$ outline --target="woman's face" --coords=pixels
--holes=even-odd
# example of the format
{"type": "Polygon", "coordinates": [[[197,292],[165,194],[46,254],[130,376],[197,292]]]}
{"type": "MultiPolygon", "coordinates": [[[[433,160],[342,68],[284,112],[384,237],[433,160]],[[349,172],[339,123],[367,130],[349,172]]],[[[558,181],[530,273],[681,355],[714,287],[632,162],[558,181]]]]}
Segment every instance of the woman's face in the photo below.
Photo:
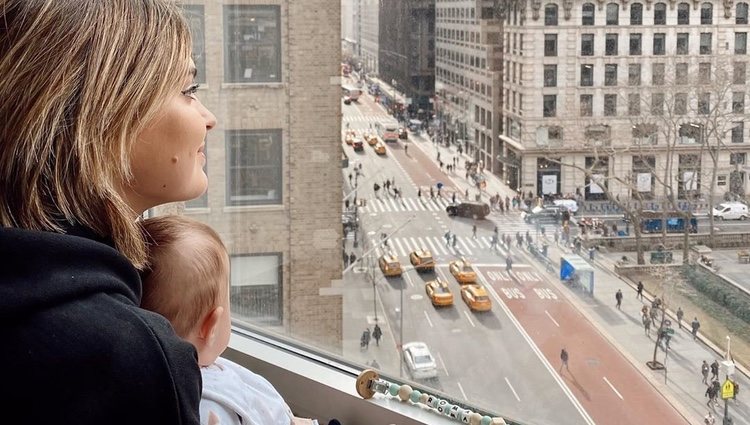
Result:
{"type": "Polygon", "coordinates": [[[203,170],[206,161],[205,146],[207,132],[216,125],[216,117],[203,106],[196,96],[197,84],[194,84],[195,68],[191,60],[191,72],[183,78],[183,85],[168,100],[157,117],[137,138],[131,152],[131,159],[133,179],[123,190],[124,199],[137,214],[164,203],[189,200],[196,198],[203,194],[207,188],[207,177],[203,170]]]}

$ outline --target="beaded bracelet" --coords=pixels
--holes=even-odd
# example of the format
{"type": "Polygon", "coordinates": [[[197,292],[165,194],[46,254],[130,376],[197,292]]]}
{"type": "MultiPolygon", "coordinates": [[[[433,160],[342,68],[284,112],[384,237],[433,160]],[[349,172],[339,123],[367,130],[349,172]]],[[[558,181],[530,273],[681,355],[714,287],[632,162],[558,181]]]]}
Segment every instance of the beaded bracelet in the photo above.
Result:
{"type": "Polygon", "coordinates": [[[366,369],[360,373],[356,381],[356,389],[359,395],[364,399],[370,399],[377,393],[398,397],[404,402],[409,401],[416,404],[422,404],[432,409],[445,416],[456,419],[463,423],[473,425],[507,425],[503,418],[483,415],[450,403],[446,400],[440,398],[414,389],[410,386],[406,384],[400,385],[381,379],[378,373],[371,369],[366,369]]]}

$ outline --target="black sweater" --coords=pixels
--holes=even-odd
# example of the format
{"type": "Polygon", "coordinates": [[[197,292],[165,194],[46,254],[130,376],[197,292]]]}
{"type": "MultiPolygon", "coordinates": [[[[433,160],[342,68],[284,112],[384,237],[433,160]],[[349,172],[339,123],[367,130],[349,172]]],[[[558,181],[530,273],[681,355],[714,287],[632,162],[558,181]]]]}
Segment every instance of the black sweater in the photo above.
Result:
{"type": "Polygon", "coordinates": [[[106,243],[80,228],[72,232],[86,237],[13,229],[0,229],[0,365],[3,369],[0,390],[0,415],[6,419],[17,418],[24,424],[125,424],[132,425],[199,424],[199,406],[201,391],[201,378],[194,347],[177,337],[167,320],[156,314],[140,309],[141,283],[138,272],[127,259],[106,243]]]}

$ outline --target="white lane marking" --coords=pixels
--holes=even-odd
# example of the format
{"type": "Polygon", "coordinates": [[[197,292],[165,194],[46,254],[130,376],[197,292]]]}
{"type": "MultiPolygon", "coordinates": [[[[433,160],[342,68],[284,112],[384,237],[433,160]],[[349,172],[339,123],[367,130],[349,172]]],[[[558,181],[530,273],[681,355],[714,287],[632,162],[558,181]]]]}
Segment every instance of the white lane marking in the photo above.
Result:
{"type": "Polygon", "coordinates": [[[486,248],[491,248],[492,245],[488,239],[489,238],[483,237],[480,240],[482,244],[484,244],[486,248]]]}
{"type": "MultiPolygon", "coordinates": [[[[420,249],[427,250],[429,250],[429,248],[427,244],[423,238],[421,237],[419,237],[417,238],[418,242],[417,242],[420,249]]],[[[425,239],[428,239],[426,236],[425,239]]],[[[435,252],[433,251],[432,251],[430,252],[435,252]]]]}
{"type": "Polygon", "coordinates": [[[466,245],[462,239],[463,238],[457,238],[458,242],[462,245],[463,245],[466,250],[466,251],[469,255],[473,255],[473,253],[471,249],[466,245]]]}
{"type": "Polygon", "coordinates": [[[457,384],[462,395],[464,400],[468,400],[468,398],[461,385],[460,382],[457,381],[457,384]]]}
{"type": "Polygon", "coordinates": [[[398,211],[400,210],[399,206],[400,207],[399,203],[396,202],[395,199],[391,198],[389,198],[389,201],[392,207],[394,212],[398,211]]]}
{"type": "Polygon", "coordinates": [[[558,384],[571,401],[573,405],[579,412],[586,423],[590,425],[595,425],[595,423],[568,387],[562,380],[556,369],[552,366],[512,313],[508,307],[489,283],[481,271],[477,270],[477,275],[484,285],[486,289],[496,301],[506,314],[506,315],[529,345],[540,360],[542,364],[548,371],[552,377],[558,384]]]}
{"type": "Polygon", "coordinates": [[[622,396],[617,390],[610,382],[606,377],[607,376],[603,376],[603,379],[610,387],[621,400],[623,400],[623,398],[622,396]]]}
{"type": "Polygon", "coordinates": [[[553,318],[547,310],[545,310],[545,313],[552,322],[558,327],[560,327],[559,323],[553,318]]]}
{"type": "Polygon", "coordinates": [[[426,310],[423,310],[424,313],[429,325],[430,325],[431,328],[434,327],[432,322],[426,310]]]}
{"type": "Polygon", "coordinates": [[[476,327],[469,314],[467,311],[464,311],[464,313],[472,327],[476,327]]]}
{"type": "Polygon", "coordinates": [[[435,244],[433,244],[432,240],[433,239],[429,237],[425,237],[426,242],[427,242],[430,247],[433,254],[433,255],[437,255],[441,252],[437,249],[435,244]]]}
{"type": "Polygon", "coordinates": [[[412,250],[412,248],[409,242],[408,238],[402,238],[401,241],[406,250],[407,256],[412,250]]]}
{"type": "Polygon", "coordinates": [[[405,256],[406,254],[403,248],[399,242],[398,239],[395,239],[390,242],[393,242],[396,248],[398,248],[400,255],[405,256]]]}
{"type": "Polygon", "coordinates": [[[467,236],[466,241],[471,248],[477,248],[477,245],[475,245],[475,240],[472,238],[468,238],[467,236]]]}
{"type": "Polygon", "coordinates": [[[412,244],[412,249],[409,251],[416,251],[421,249],[426,248],[421,241],[421,239],[419,243],[414,237],[411,237],[409,238],[412,244]]]}
{"type": "Polygon", "coordinates": [[[450,376],[444,362],[442,357],[438,351],[436,355],[445,373],[445,375],[449,377],[450,376]]]}
{"type": "Polygon", "coordinates": [[[407,281],[407,282],[411,288],[414,288],[414,285],[411,279],[408,274],[402,273],[402,278],[407,281]]]}
{"type": "Polygon", "coordinates": [[[521,401],[517,393],[514,388],[511,384],[507,377],[504,378],[507,384],[513,393],[518,402],[520,402],[521,401]]]}

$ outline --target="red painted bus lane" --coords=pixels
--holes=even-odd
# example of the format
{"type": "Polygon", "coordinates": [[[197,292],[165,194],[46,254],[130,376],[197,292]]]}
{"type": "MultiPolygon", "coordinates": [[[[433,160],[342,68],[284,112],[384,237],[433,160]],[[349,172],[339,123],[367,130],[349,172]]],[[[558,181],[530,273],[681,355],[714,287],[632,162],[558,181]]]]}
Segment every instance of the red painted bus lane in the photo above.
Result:
{"type": "Polygon", "coordinates": [[[586,411],[597,424],[683,424],[687,422],[627,359],[619,353],[575,307],[562,296],[559,289],[545,279],[541,273],[531,268],[517,269],[510,274],[502,267],[482,267],[478,269],[482,279],[492,288],[563,380],[586,411]],[[563,367],[560,355],[564,347],[569,354],[568,368],[563,367]]]}

